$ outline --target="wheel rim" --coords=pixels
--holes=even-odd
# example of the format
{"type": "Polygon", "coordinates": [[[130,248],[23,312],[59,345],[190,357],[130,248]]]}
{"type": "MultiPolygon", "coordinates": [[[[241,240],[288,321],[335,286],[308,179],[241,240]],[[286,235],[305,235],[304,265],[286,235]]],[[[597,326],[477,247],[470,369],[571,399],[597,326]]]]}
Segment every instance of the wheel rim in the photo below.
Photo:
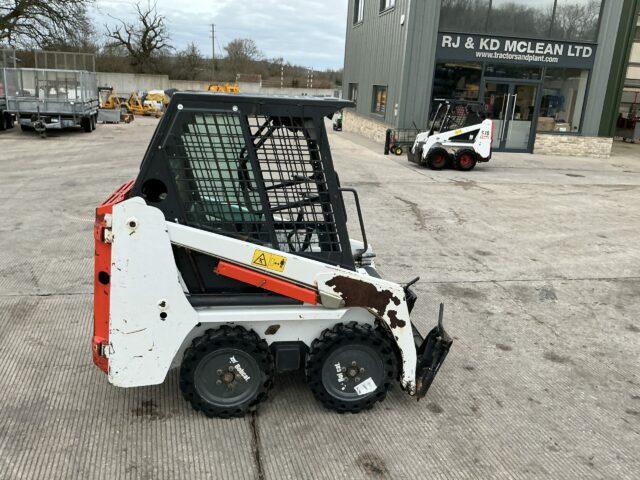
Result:
{"type": "Polygon", "coordinates": [[[239,349],[227,348],[214,351],[205,356],[198,364],[194,372],[194,386],[197,393],[205,400],[213,405],[223,407],[234,407],[242,404],[254,396],[258,390],[262,381],[260,368],[255,359],[247,353],[239,349]]]}
{"type": "Polygon", "coordinates": [[[473,159],[471,155],[467,153],[466,153],[462,155],[461,155],[459,160],[461,168],[469,168],[473,163],[473,159]]]}
{"type": "Polygon", "coordinates": [[[346,345],[337,348],[327,357],[322,367],[322,382],[324,387],[329,394],[340,401],[350,401],[359,400],[372,395],[385,380],[384,375],[385,370],[383,361],[377,351],[365,345],[346,345]]]}
{"type": "Polygon", "coordinates": [[[440,154],[436,154],[433,158],[433,164],[434,166],[439,168],[444,166],[446,162],[446,158],[444,155],[440,154]]]}

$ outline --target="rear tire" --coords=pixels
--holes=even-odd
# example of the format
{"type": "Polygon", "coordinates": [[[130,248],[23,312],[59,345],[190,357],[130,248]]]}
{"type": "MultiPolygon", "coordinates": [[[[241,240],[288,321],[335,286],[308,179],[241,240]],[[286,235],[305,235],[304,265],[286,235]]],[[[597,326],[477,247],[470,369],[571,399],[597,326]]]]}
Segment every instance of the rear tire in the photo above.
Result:
{"type": "Polygon", "coordinates": [[[428,167],[433,170],[440,170],[444,169],[449,161],[449,153],[445,149],[440,147],[437,147],[430,150],[427,155],[426,162],[428,167]]]}
{"type": "Polygon", "coordinates": [[[35,130],[34,127],[27,125],[21,124],[20,127],[23,132],[32,132],[35,130]]]}
{"type": "Polygon", "coordinates": [[[89,133],[92,131],[91,124],[91,118],[89,117],[83,117],[81,121],[81,126],[83,130],[85,133],[89,133]]]}
{"type": "Polygon", "coordinates": [[[454,161],[456,169],[463,171],[470,171],[474,169],[477,163],[478,157],[475,151],[468,149],[463,149],[456,152],[454,161]]]}
{"type": "Polygon", "coordinates": [[[341,413],[355,413],[372,408],[375,403],[384,400],[392,381],[397,375],[395,352],[386,334],[370,325],[351,322],[347,324],[339,323],[330,329],[326,329],[312,344],[307,359],[305,370],[308,384],[315,397],[326,408],[341,413]]]}
{"type": "Polygon", "coordinates": [[[94,131],[95,131],[97,124],[97,116],[93,115],[90,117],[91,123],[91,130],[94,131]]]}
{"type": "Polygon", "coordinates": [[[189,401],[194,409],[202,412],[208,417],[230,418],[243,416],[249,411],[255,409],[259,403],[266,399],[273,383],[274,363],[266,341],[260,339],[256,333],[237,326],[223,326],[214,330],[209,330],[203,335],[193,340],[192,344],[185,352],[180,369],[180,387],[184,398],[189,401]]]}

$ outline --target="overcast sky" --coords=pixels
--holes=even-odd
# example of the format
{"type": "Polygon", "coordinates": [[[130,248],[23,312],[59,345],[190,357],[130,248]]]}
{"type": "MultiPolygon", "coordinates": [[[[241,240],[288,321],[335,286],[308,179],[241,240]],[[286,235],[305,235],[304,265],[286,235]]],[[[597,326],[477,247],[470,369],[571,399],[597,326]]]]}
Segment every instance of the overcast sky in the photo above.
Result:
{"type": "MultiPolygon", "coordinates": [[[[347,8],[347,0],[228,0],[157,0],[157,10],[166,16],[172,45],[179,50],[194,41],[204,55],[211,56],[211,23],[216,23],[216,55],[220,55],[225,45],[234,38],[252,38],[267,58],[283,57],[285,61],[318,69],[332,68],[337,69],[343,66],[347,8]]],[[[104,23],[113,23],[109,15],[131,19],[133,15],[132,2],[121,0],[99,0],[91,13],[101,34],[104,30],[104,23]]]]}

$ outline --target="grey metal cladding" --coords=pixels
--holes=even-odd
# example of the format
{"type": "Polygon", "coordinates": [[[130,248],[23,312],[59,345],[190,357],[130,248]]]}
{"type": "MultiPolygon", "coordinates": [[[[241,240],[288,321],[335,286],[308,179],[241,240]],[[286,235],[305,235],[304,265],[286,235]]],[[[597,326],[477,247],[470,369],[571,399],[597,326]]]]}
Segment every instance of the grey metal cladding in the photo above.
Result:
{"type": "Polygon", "coordinates": [[[359,24],[353,25],[355,0],[349,0],[345,55],[345,68],[343,81],[344,97],[348,97],[350,83],[358,83],[358,100],[356,110],[359,114],[394,125],[398,122],[394,114],[395,105],[400,103],[400,90],[404,65],[408,12],[412,0],[397,0],[394,8],[380,13],[380,0],[365,0],[364,20],[359,24]],[[382,85],[388,88],[387,107],[385,116],[372,114],[373,85],[382,85]],[[403,26],[401,23],[403,15],[405,19],[403,26]]]}
{"type": "Polygon", "coordinates": [[[586,136],[598,136],[602,116],[611,67],[623,5],[622,1],[609,1],[604,2],[602,11],[598,36],[598,47],[590,80],[585,107],[582,134],[586,136]]]}

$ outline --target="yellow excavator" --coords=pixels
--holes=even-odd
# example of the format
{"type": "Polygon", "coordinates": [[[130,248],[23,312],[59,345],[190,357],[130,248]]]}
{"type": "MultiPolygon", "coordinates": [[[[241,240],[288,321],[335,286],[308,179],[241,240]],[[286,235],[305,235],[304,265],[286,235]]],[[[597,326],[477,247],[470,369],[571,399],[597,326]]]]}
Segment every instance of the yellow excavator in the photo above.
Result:
{"type": "Polygon", "coordinates": [[[120,122],[129,123],[134,120],[134,116],[129,111],[128,107],[116,93],[113,87],[98,87],[100,105],[99,108],[98,121],[105,123],[118,123],[120,122]]]}
{"type": "Polygon", "coordinates": [[[240,93],[240,89],[238,83],[229,84],[231,83],[226,83],[222,84],[210,84],[206,90],[210,92],[221,93],[227,93],[236,94],[240,93]]]}
{"type": "Polygon", "coordinates": [[[148,104],[145,104],[137,92],[132,92],[125,104],[129,112],[135,115],[152,116],[158,118],[162,115],[161,111],[152,105],[148,104]]]}

